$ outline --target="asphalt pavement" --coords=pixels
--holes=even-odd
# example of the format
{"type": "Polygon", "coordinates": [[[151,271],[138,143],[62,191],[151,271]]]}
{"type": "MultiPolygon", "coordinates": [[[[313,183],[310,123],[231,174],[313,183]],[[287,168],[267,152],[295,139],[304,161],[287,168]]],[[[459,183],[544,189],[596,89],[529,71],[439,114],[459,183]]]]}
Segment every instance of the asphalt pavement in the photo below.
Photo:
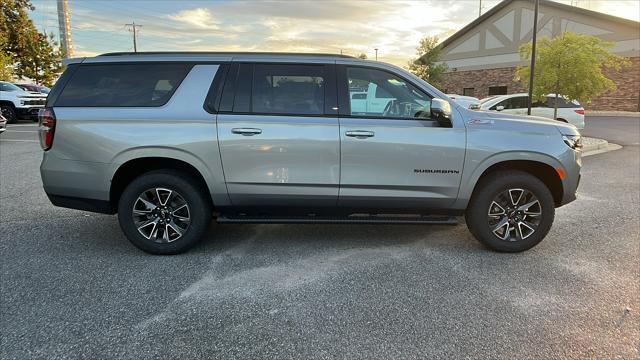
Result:
{"type": "Polygon", "coordinates": [[[179,358],[374,359],[405,358],[640,358],[640,121],[633,118],[588,118],[585,134],[623,145],[622,149],[585,158],[578,200],[557,210],[556,221],[547,238],[535,248],[520,254],[497,254],[482,247],[468,232],[462,220],[459,226],[277,225],[211,225],[208,238],[187,254],[166,257],[148,255],[131,246],[121,232],[115,217],[53,207],[43,192],[38,170],[41,154],[33,124],[12,125],[0,138],[0,359],[49,358],[179,358]]]}

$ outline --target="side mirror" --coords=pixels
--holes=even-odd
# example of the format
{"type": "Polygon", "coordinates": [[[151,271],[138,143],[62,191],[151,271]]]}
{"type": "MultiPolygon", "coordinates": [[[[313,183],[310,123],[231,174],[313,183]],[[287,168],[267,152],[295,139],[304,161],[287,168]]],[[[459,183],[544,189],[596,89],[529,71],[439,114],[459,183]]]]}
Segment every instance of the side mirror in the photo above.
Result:
{"type": "Polygon", "coordinates": [[[446,101],[438,98],[433,98],[431,101],[431,109],[430,107],[431,114],[431,118],[436,121],[437,121],[440,126],[445,127],[452,127],[451,118],[451,108],[450,103],[446,101]]]}
{"type": "Polygon", "coordinates": [[[505,109],[505,107],[501,105],[499,106],[497,106],[496,109],[497,111],[501,111],[505,109]]]}

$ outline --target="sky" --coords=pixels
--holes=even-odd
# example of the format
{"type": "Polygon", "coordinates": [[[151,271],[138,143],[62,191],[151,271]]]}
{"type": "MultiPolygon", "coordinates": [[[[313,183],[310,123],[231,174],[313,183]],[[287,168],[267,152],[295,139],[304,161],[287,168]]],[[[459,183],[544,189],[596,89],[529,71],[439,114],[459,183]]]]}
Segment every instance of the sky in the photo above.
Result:
{"type": "MultiPolygon", "coordinates": [[[[343,53],[353,55],[364,53],[372,60],[375,56],[375,48],[379,49],[377,59],[404,66],[410,58],[415,57],[415,48],[422,36],[437,36],[443,40],[478,17],[479,0],[350,0],[301,1],[291,0],[272,1],[184,0],[69,0],[72,37],[75,56],[93,56],[100,53],[120,51],[133,51],[132,34],[124,24],[133,22],[142,25],[138,34],[138,51],[270,51],[343,53]]],[[[639,21],[640,17],[640,0],[556,0],[560,2],[639,21]]],[[[29,14],[39,31],[58,34],[56,0],[31,0],[36,9],[29,14]]],[[[482,0],[484,13],[501,0],[482,0]]]]}

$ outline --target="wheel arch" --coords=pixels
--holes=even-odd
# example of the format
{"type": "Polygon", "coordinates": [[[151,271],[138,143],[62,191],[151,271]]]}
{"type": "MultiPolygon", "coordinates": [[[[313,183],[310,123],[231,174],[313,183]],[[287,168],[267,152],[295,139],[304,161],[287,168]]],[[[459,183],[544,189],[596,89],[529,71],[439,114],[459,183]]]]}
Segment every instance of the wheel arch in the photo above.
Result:
{"type": "Polygon", "coordinates": [[[193,165],[186,161],[179,159],[167,157],[148,156],[131,159],[121,164],[115,171],[111,179],[109,195],[110,205],[113,211],[117,211],[120,196],[128,184],[137,177],[150,171],[165,169],[175,170],[183,172],[195,179],[206,193],[209,194],[208,199],[213,207],[214,203],[211,194],[210,188],[201,171],[193,165]]]}
{"type": "Polygon", "coordinates": [[[534,176],[543,182],[551,192],[556,206],[560,206],[563,198],[564,192],[562,181],[557,172],[555,167],[546,162],[535,160],[517,160],[507,160],[496,162],[485,168],[475,181],[473,189],[471,193],[472,195],[476,190],[476,188],[482,179],[491,174],[499,171],[510,170],[516,170],[528,173],[534,176]]]}

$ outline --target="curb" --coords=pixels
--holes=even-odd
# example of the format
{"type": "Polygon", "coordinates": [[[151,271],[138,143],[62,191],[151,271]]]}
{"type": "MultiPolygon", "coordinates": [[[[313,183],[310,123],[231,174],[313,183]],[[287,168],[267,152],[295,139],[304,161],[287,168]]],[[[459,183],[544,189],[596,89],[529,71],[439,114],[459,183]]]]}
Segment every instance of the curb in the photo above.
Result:
{"type": "Polygon", "coordinates": [[[583,137],[583,140],[587,143],[583,146],[582,153],[582,157],[586,157],[620,149],[623,147],[617,144],[610,143],[606,140],[602,139],[583,137]]]}
{"type": "Polygon", "coordinates": [[[614,111],[594,111],[586,110],[585,112],[585,116],[602,117],[631,117],[640,118],[640,112],[636,112],[614,111]]]}
{"type": "Polygon", "coordinates": [[[587,137],[583,137],[583,140],[585,143],[583,147],[583,152],[587,152],[594,151],[602,149],[607,148],[609,144],[607,140],[587,137]]]}

